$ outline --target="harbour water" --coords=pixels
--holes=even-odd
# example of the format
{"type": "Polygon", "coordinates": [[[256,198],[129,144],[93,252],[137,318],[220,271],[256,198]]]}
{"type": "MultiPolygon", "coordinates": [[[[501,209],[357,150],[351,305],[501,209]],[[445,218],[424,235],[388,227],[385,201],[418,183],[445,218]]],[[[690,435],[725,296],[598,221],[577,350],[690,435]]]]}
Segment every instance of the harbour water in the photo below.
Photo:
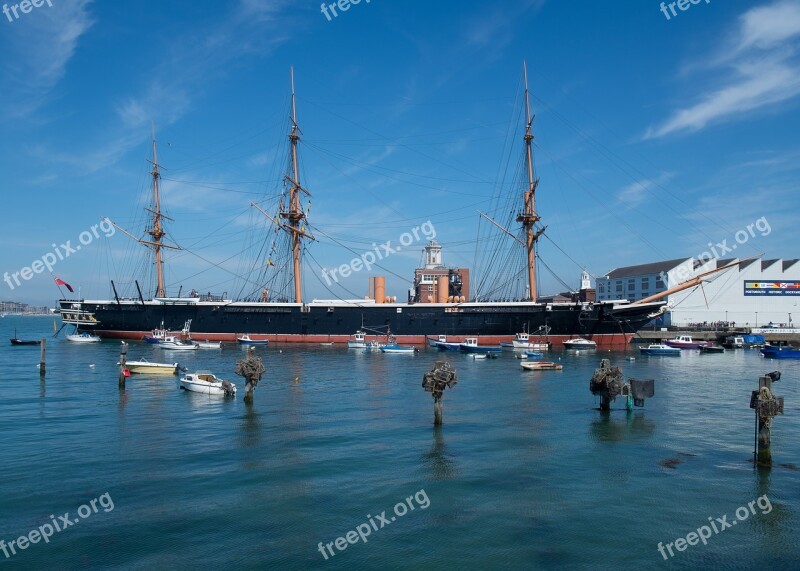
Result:
{"type": "Polygon", "coordinates": [[[251,407],[242,403],[243,381],[231,372],[244,351],[231,345],[219,350],[170,353],[144,343],[130,343],[129,359],[177,360],[191,371],[206,368],[240,387],[236,400],[179,392],[175,377],[131,376],[123,393],[117,387],[118,342],[79,345],[52,338],[52,318],[7,317],[0,321],[0,429],[2,436],[2,493],[0,497],[0,538],[7,544],[68,512],[77,523],[0,560],[3,569],[637,569],[661,567],[680,569],[797,569],[800,555],[800,361],[766,361],[754,350],[727,351],[719,356],[687,352],[678,357],[647,357],[626,353],[553,353],[547,356],[564,364],[564,371],[526,372],[510,352],[487,361],[426,349],[414,355],[388,355],[321,346],[272,346],[256,349],[267,367],[251,407]],[[622,366],[626,376],[655,379],[655,396],[629,414],[619,398],[610,414],[601,414],[587,382],[603,356],[622,366]],[[774,392],[785,397],[786,414],[773,420],[773,468],[752,468],[754,418],[748,402],[760,374],[775,370],[783,372],[774,392]],[[458,372],[458,385],[444,393],[444,426],[433,427],[433,398],[421,388],[422,375],[439,359],[450,360],[458,372]],[[735,524],[665,559],[657,548],[725,516],[735,524]],[[47,338],[47,377],[39,381],[39,347],[11,347],[15,327],[20,338],[47,338]],[[364,524],[370,534],[338,550],[335,541],[364,524]],[[94,510],[77,510],[106,494],[94,510]],[[738,507],[750,514],[737,520],[738,507]]]}

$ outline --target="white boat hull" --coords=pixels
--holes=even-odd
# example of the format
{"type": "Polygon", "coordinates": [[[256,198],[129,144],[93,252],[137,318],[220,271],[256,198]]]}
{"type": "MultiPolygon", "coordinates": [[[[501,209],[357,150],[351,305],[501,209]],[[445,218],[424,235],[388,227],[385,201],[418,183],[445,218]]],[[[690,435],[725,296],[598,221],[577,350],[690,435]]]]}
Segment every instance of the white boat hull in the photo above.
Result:
{"type": "Polygon", "coordinates": [[[126,367],[132,374],[150,374],[173,375],[177,374],[179,367],[178,363],[171,364],[131,361],[126,363],[126,367]]]}
{"type": "Polygon", "coordinates": [[[78,343],[95,343],[100,342],[100,337],[96,336],[72,335],[66,335],[67,340],[78,343]]]}
{"type": "MultiPolygon", "coordinates": [[[[192,392],[211,395],[227,395],[224,385],[226,382],[209,373],[196,373],[194,374],[187,374],[179,379],[178,384],[180,389],[192,392]]],[[[229,387],[230,393],[236,394],[236,386],[230,382],[229,387]]]]}

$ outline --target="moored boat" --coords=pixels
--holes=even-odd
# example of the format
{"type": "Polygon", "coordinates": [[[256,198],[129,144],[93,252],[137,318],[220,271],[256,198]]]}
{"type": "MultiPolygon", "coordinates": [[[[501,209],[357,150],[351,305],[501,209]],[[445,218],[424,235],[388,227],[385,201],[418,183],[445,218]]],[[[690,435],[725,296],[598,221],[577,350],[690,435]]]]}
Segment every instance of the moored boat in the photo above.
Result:
{"type": "Polygon", "coordinates": [[[392,353],[403,354],[412,354],[417,350],[412,346],[402,346],[396,343],[388,343],[380,346],[380,352],[394,354],[392,353]]]}
{"type": "Polygon", "coordinates": [[[729,336],[723,341],[722,346],[727,349],[737,349],[744,348],[745,344],[744,337],[740,336],[729,336]]]}
{"type": "Polygon", "coordinates": [[[367,348],[366,336],[364,332],[360,330],[353,334],[352,338],[347,341],[348,349],[362,349],[367,348]]]}
{"type": "Polygon", "coordinates": [[[217,378],[214,374],[209,371],[198,371],[195,373],[188,373],[179,379],[178,384],[180,389],[204,394],[232,396],[236,394],[236,385],[228,381],[217,378]]]}
{"type": "Polygon", "coordinates": [[[698,349],[703,346],[708,346],[713,344],[709,342],[694,341],[691,336],[686,335],[682,335],[669,340],[665,340],[663,343],[671,347],[682,349],[698,349]]]}
{"type": "Polygon", "coordinates": [[[152,374],[175,375],[179,374],[180,370],[180,366],[177,362],[173,363],[163,363],[151,362],[143,358],[141,360],[135,361],[126,361],[125,367],[132,373],[139,374],[152,374]]]}
{"type": "Polygon", "coordinates": [[[159,348],[167,350],[197,350],[198,346],[194,343],[182,341],[176,337],[172,336],[168,336],[158,344],[159,348]]]}
{"type": "Polygon", "coordinates": [[[9,340],[12,345],[18,345],[22,346],[29,345],[40,345],[42,340],[26,340],[17,338],[17,333],[15,328],[14,337],[9,340]]]}
{"type": "Polygon", "coordinates": [[[700,353],[707,354],[716,354],[725,352],[725,348],[721,346],[715,345],[708,345],[699,347],[700,353]]]}
{"type": "Polygon", "coordinates": [[[765,344],[760,350],[761,354],[766,358],[783,359],[800,359],[800,349],[798,349],[789,345],[779,345],[765,344]]]}
{"type": "Polygon", "coordinates": [[[237,338],[237,342],[244,345],[266,345],[270,342],[265,339],[254,339],[249,336],[249,334],[246,334],[237,338]]]}
{"type": "Polygon", "coordinates": [[[556,363],[552,362],[540,361],[522,361],[520,364],[523,369],[530,370],[563,370],[563,365],[556,363]]]}
{"type": "Polygon", "coordinates": [[[460,350],[465,352],[474,353],[499,352],[503,349],[499,345],[483,346],[478,344],[478,338],[470,337],[460,344],[460,350]]]}
{"type": "Polygon", "coordinates": [[[681,350],[664,344],[651,344],[646,347],[640,347],[639,350],[640,354],[649,355],[662,355],[673,356],[681,354],[681,350]]]}
{"type": "Polygon", "coordinates": [[[74,334],[70,334],[66,335],[66,339],[72,342],[83,343],[96,343],[100,341],[100,337],[96,335],[89,334],[88,332],[82,332],[78,333],[77,330],[74,334]]]}
{"type": "Polygon", "coordinates": [[[222,348],[222,341],[210,341],[206,340],[204,341],[192,341],[199,349],[218,349],[222,348]]]}
{"type": "Polygon", "coordinates": [[[573,339],[563,342],[564,349],[572,349],[585,350],[596,349],[597,345],[594,341],[579,337],[580,338],[573,339]]]}
{"type": "MultiPolygon", "coordinates": [[[[520,196],[523,201],[516,217],[525,235],[518,258],[525,258],[527,290],[523,295],[504,295],[499,291],[488,297],[475,295],[472,302],[457,296],[445,295],[442,303],[431,304],[420,300],[396,304],[394,297],[374,294],[368,299],[307,300],[303,296],[303,253],[306,249],[304,240],[313,238],[300,195],[307,191],[299,179],[298,145],[301,135],[296,115],[294,87],[291,93],[292,109],[290,125],[290,167],[282,181],[281,199],[274,202],[278,209],[267,218],[282,221],[274,227],[287,235],[286,246],[274,255],[283,257],[277,265],[274,258],[258,260],[260,267],[285,268],[293,273],[293,279],[276,280],[283,285],[273,291],[263,290],[261,300],[228,298],[224,295],[197,295],[194,291],[188,296],[168,296],[163,264],[159,259],[163,248],[176,248],[163,240],[170,233],[161,231],[139,241],[159,260],[154,266],[157,286],[148,300],[140,290],[133,295],[116,295],[110,299],[59,299],[60,314],[65,324],[90,319],[100,335],[106,337],[141,339],[162,318],[166,326],[175,328],[190,314],[200,327],[198,334],[233,342],[237,332],[246,331],[282,342],[317,343],[321,340],[347,336],[364,321],[391,326],[401,342],[419,343],[431,332],[445,331],[458,340],[472,334],[498,342],[506,340],[512,331],[549,329],[554,342],[579,335],[589,335],[602,346],[625,347],[635,331],[659,314],[666,302],[659,300],[630,302],[626,300],[580,301],[579,292],[569,301],[551,303],[538,301],[535,255],[536,242],[544,231],[536,210],[533,190],[537,183],[533,171],[533,115],[530,108],[526,74],[525,83],[525,161],[519,163],[528,165],[527,180],[520,196]]],[[[162,228],[166,217],[161,213],[159,195],[160,167],[153,136],[151,168],[152,181],[151,228],[162,228]]]]}

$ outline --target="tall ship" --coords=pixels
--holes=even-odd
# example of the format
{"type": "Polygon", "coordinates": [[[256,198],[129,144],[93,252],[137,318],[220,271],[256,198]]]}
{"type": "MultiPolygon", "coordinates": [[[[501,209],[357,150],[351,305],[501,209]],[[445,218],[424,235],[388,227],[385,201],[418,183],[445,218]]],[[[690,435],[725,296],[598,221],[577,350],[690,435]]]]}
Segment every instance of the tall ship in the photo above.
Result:
{"type": "MultiPolygon", "coordinates": [[[[441,265],[441,249],[432,241],[425,250],[425,268],[420,268],[405,302],[386,295],[385,277],[370,277],[369,295],[362,299],[304,299],[302,286],[305,243],[316,240],[300,199],[311,194],[301,185],[298,152],[300,137],[292,72],[288,168],[275,213],[251,203],[267,219],[286,252],[285,263],[275,264],[272,249],[261,261],[262,268],[279,265],[286,275],[278,288],[265,277],[255,288],[257,299],[228,299],[226,295],[192,291],[172,296],[166,295],[163,250],[180,248],[165,241],[164,216],[160,203],[160,175],[155,136],[153,140],[151,217],[144,238],[137,238],[122,228],[118,228],[150,250],[154,259],[155,279],[154,295],[145,296],[138,280],[134,280],[136,295],[120,295],[116,283],[111,280],[112,299],[59,299],[58,305],[62,321],[105,338],[141,339],[157,327],[177,332],[190,320],[193,337],[217,341],[234,341],[246,333],[253,339],[292,343],[344,342],[356,332],[377,338],[391,334],[400,343],[424,344],[429,336],[445,336],[454,342],[477,336],[482,344],[509,341],[519,332],[541,333],[555,346],[576,337],[593,340],[599,348],[624,347],[639,329],[666,310],[665,295],[634,302],[623,300],[596,301],[588,274],[584,274],[580,290],[552,298],[539,298],[537,291],[537,242],[545,231],[534,203],[539,182],[534,173],[532,117],[527,82],[527,72],[524,68],[524,180],[519,207],[511,221],[518,224],[513,232],[484,213],[480,213],[518,255],[517,283],[525,284],[521,295],[504,298],[489,287],[470,296],[466,289],[469,272],[448,270],[441,265]]],[[[501,271],[508,271],[507,259],[494,253],[501,271]]]]}

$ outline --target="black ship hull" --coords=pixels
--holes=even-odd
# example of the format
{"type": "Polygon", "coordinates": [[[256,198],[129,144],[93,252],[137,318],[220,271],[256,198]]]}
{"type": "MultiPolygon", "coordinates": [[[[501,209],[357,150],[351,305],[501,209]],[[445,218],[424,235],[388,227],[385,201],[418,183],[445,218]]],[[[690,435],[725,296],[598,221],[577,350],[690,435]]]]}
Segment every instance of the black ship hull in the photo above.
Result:
{"type": "Polygon", "coordinates": [[[658,302],[639,305],[604,303],[571,303],[549,304],[515,303],[413,304],[385,304],[342,302],[314,302],[310,304],[221,302],[201,302],[185,299],[146,301],[97,301],[59,300],[63,322],[89,327],[101,337],[139,339],[161,324],[168,330],[179,331],[191,319],[191,334],[197,338],[230,341],[243,334],[278,342],[343,341],[360,329],[377,337],[391,333],[401,342],[424,343],[426,336],[446,335],[457,341],[466,337],[480,337],[483,342],[497,342],[510,339],[515,333],[545,331],[553,344],[577,336],[594,339],[600,346],[625,346],[636,331],[649,322],[665,304],[658,302]]]}

